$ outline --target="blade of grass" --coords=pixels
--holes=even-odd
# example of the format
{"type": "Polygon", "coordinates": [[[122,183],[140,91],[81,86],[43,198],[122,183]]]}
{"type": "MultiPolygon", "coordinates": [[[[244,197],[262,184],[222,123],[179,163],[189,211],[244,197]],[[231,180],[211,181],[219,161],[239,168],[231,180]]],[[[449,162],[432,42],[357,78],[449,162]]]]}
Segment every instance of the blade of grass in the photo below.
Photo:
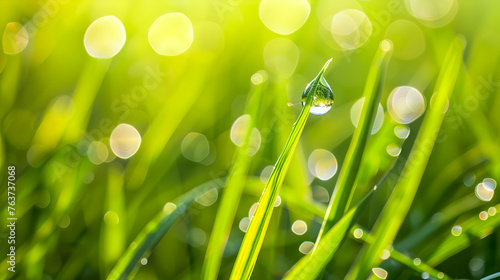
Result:
{"type": "Polygon", "coordinates": [[[382,186],[388,177],[395,169],[399,161],[398,157],[392,165],[391,169],[387,172],[367,194],[336,223],[324,236],[315,247],[316,249],[299,260],[286,275],[283,279],[313,279],[320,275],[321,273],[348,235],[350,228],[354,225],[366,208],[378,187],[382,186]]]}
{"type": "Polygon", "coordinates": [[[365,101],[361,113],[358,125],[354,132],[352,139],[339,175],[335,190],[329,205],[316,241],[314,250],[324,234],[342,217],[347,210],[354,191],[353,185],[360,165],[364,149],[371,132],[381,95],[382,89],[382,82],[392,49],[392,42],[385,40],[381,42],[370,68],[364,92],[365,101]]]}
{"type": "Polygon", "coordinates": [[[294,124],[289,138],[278,160],[261,197],[257,208],[255,214],[250,223],[244,238],[230,277],[230,279],[236,279],[241,280],[250,278],[263,242],[265,234],[270,222],[275,202],[278,194],[292,156],[308,117],[313,99],[320,80],[323,76],[331,60],[330,58],[313,81],[310,92],[303,108],[297,120],[294,124]]]}
{"type": "Polygon", "coordinates": [[[361,253],[361,257],[352,265],[347,279],[365,279],[368,275],[371,269],[376,266],[381,262],[380,255],[383,249],[387,248],[396,236],[409,210],[423,175],[443,119],[447,101],[450,99],[453,89],[461,64],[463,48],[463,44],[457,37],[451,45],[444,60],[443,66],[440,72],[436,86],[436,90],[437,94],[434,105],[426,114],[420,130],[407,162],[397,183],[384,209],[376,223],[373,231],[375,241],[372,245],[366,244],[361,253]]]}
{"type": "MultiPolygon", "coordinates": [[[[421,261],[418,265],[414,263],[414,260],[398,251],[391,246],[387,249],[390,252],[389,257],[394,260],[401,264],[406,266],[411,269],[417,272],[422,273],[426,272],[432,277],[436,279],[452,279],[442,272],[437,271],[433,267],[426,263],[421,261]]],[[[360,238],[355,240],[361,240],[371,245],[374,241],[374,237],[367,230],[362,228],[358,226],[351,227],[351,232],[357,229],[362,229],[363,233],[360,238]]]]}
{"type": "Polygon", "coordinates": [[[220,188],[223,184],[222,179],[216,179],[204,183],[196,187],[179,197],[171,203],[167,203],[162,211],[146,225],[122,255],[113,269],[107,277],[108,280],[115,279],[131,279],[135,273],[141,259],[150,254],[153,249],[178,218],[185,212],[190,204],[194,202],[197,197],[215,188],[220,188]]]}
{"type": "Polygon", "coordinates": [[[203,279],[217,279],[218,274],[225,246],[230,232],[245,183],[248,171],[251,161],[251,157],[248,152],[249,145],[253,130],[256,124],[260,109],[262,93],[262,84],[258,84],[251,92],[247,103],[247,112],[250,116],[250,120],[243,145],[236,150],[236,159],[232,167],[228,176],[221,201],[218,209],[213,228],[208,245],[202,270],[203,279]]]}
{"type": "Polygon", "coordinates": [[[483,278],[480,279],[482,280],[489,280],[497,278],[500,278],[500,272],[496,272],[498,273],[495,273],[483,278]]]}

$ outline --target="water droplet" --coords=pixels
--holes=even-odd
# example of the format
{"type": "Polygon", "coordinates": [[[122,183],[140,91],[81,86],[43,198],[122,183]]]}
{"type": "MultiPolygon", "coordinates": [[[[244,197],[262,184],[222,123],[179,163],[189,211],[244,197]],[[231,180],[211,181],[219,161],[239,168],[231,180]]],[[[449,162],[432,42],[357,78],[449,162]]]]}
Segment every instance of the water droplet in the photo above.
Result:
{"type": "Polygon", "coordinates": [[[458,225],[457,225],[453,227],[451,231],[452,235],[457,236],[461,235],[462,231],[462,227],[458,225]]]}
{"type": "Polygon", "coordinates": [[[217,200],[218,196],[218,192],[216,188],[213,188],[201,195],[196,198],[195,201],[201,205],[207,207],[213,204],[217,200]]]}
{"type": "Polygon", "coordinates": [[[353,231],[353,235],[356,239],[360,239],[363,235],[363,230],[359,228],[358,228],[353,231]]]}
{"type": "Polygon", "coordinates": [[[393,144],[389,144],[386,148],[387,153],[392,156],[395,157],[399,156],[400,152],[401,154],[401,149],[397,144],[391,143],[393,144]]]}
{"type": "Polygon", "coordinates": [[[414,266],[415,265],[420,265],[421,263],[421,259],[420,258],[417,258],[413,259],[414,266]]]}
{"type": "Polygon", "coordinates": [[[305,241],[300,245],[299,250],[300,252],[304,254],[308,254],[314,247],[314,243],[310,241],[305,241]]]}
{"type": "Polygon", "coordinates": [[[424,272],[421,274],[421,278],[424,279],[428,279],[430,275],[428,274],[430,273],[424,272]]]}
{"type": "Polygon", "coordinates": [[[410,134],[410,130],[408,126],[402,125],[398,125],[394,128],[394,132],[397,137],[401,139],[405,139],[408,138],[409,134],[410,134]]]}
{"type": "Polygon", "coordinates": [[[385,270],[381,268],[377,267],[373,268],[372,267],[372,271],[375,276],[381,279],[386,279],[388,275],[388,272],[385,270]]]}
{"type": "Polygon", "coordinates": [[[291,228],[293,233],[294,233],[297,235],[303,235],[307,230],[307,225],[304,221],[300,220],[298,220],[293,223],[291,228]]]}
{"type": "Polygon", "coordinates": [[[84,46],[89,55],[96,58],[105,59],[113,57],[121,50],[125,43],[126,39],[126,32],[122,22],[116,16],[104,16],[94,21],[88,28],[84,36],[84,46]]]}
{"type": "MultiPolygon", "coordinates": [[[[358,126],[359,121],[363,106],[364,105],[365,97],[362,97],[362,98],[356,101],[351,108],[350,115],[352,124],[356,127],[358,126]]],[[[372,129],[371,133],[372,135],[378,132],[380,129],[383,123],[384,119],[384,111],[382,105],[379,103],[374,123],[372,129]]]]}
{"type": "MultiPolygon", "coordinates": [[[[326,113],[330,110],[334,103],[334,99],[333,92],[331,88],[324,77],[322,76],[318,84],[316,92],[317,93],[313,96],[313,100],[311,106],[310,112],[315,115],[322,115],[326,113]]],[[[302,105],[304,106],[312,86],[314,80],[308,84],[303,93],[302,98],[302,105]]]]}
{"type": "Polygon", "coordinates": [[[262,183],[267,184],[268,181],[273,170],[274,170],[274,166],[272,165],[267,165],[262,171],[260,177],[261,182],[264,182],[262,183]]]}
{"type": "Polygon", "coordinates": [[[492,216],[496,215],[497,211],[495,207],[491,207],[488,209],[488,213],[491,217],[492,216]]]}
{"type": "Polygon", "coordinates": [[[146,266],[148,262],[147,258],[142,258],[140,262],[142,266],[143,265],[144,266],[145,264],[146,266]]]}
{"type": "Polygon", "coordinates": [[[494,190],[496,189],[497,183],[494,179],[490,178],[485,178],[483,181],[483,185],[484,183],[485,187],[493,191],[494,190]]]}
{"type": "Polygon", "coordinates": [[[328,190],[320,186],[311,186],[312,196],[314,200],[319,202],[328,203],[329,199],[329,195],[328,190]]]}

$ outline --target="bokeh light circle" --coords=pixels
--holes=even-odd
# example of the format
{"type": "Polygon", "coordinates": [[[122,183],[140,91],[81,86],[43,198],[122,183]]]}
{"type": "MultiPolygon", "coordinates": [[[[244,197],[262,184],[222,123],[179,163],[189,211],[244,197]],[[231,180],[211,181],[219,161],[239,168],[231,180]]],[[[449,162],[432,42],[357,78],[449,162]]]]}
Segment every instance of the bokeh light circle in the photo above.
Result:
{"type": "MultiPolygon", "coordinates": [[[[231,128],[230,135],[231,141],[236,145],[240,147],[244,145],[245,140],[248,129],[251,122],[251,115],[246,114],[239,117],[233,124],[231,128]]],[[[259,149],[262,141],[261,135],[259,130],[255,126],[252,130],[249,141],[247,149],[247,154],[251,156],[255,155],[259,149]]]]}
{"type": "Polygon", "coordinates": [[[194,35],[193,34],[193,25],[188,17],[181,13],[169,13],[159,17],[151,26],[148,35],[149,42],[151,46],[158,54],[168,56],[174,56],[179,55],[188,50],[193,42],[194,35]]]}
{"type": "Polygon", "coordinates": [[[361,11],[354,9],[345,9],[334,15],[332,19],[330,31],[336,42],[343,48],[347,50],[352,50],[360,47],[368,40],[372,32],[372,25],[368,17],[361,11]]]}
{"type": "Polygon", "coordinates": [[[314,176],[323,181],[328,180],[334,176],[337,172],[338,164],[336,157],[330,152],[326,150],[322,149],[315,149],[311,154],[308,160],[308,169],[314,176]]]}
{"type": "Polygon", "coordinates": [[[403,124],[407,124],[412,122],[422,115],[425,111],[426,105],[424,96],[416,89],[412,87],[408,86],[402,86],[394,89],[389,96],[387,103],[387,108],[390,115],[396,122],[403,124]]]}
{"type": "Polygon", "coordinates": [[[184,138],[181,143],[181,151],[184,157],[189,160],[195,162],[200,162],[204,160],[208,156],[210,152],[210,145],[208,140],[206,136],[200,133],[192,132],[187,134],[184,138]]]}
{"type": "MultiPolygon", "coordinates": [[[[352,124],[356,127],[358,126],[359,121],[364,102],[365,98],[365,97],[360,98],[362,99],[357,100],[351,108],[350,115],[352,124]]],[[[380,129],[383,123],[384,119],[384,111],[382,106],[379,102],[375,119],[371,133],[372,135],[378,132],[380,129]]]]}
{"type": "Polygon", "coordinates": [[[310,6],[307,0],[261,0],[259,7],[259,16],[264,25],[272,31],[281,35],[288,35],[296,31],[305,24],[310,14],[310,6]]]}
{"type": "Polygon", "coordinates": [[[29,36],[27,31],[23,25],[17,22],[9,22],[6,26],[4,31],[2,40],[3,44],[3,50],[5,54],[12,55],[17,54],[23,51],[26,47],[29,42],[29,36]]]}
{"type": "Polygon", "coordinates": [[[113,152],[116,156],[125,159],[129,158],[135,154],[139,148],[141,143],[141,137],[138,131],[132,126],[128,124],[120,124],[112,131],[110,138],[110,145],[113,152]]]}
{"type": "Polygon", "coordinates": [[[110,58],[118,54],[124,45],[126,40],[126,32],[122,22],[117,17],[109,15],[111,16],[105,16],[95,20],[87,29],[84,36],[84,45],[86,50],[89,55],[96,58],[105,59],[110,58]]]}

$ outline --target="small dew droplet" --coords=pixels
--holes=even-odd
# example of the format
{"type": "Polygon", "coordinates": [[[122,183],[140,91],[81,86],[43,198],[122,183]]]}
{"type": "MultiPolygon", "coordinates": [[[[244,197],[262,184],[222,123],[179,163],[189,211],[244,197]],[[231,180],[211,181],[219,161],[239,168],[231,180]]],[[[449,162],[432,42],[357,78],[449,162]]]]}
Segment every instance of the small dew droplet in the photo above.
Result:
{"type": "MultiPolygon", "coordinates": [[[[328,112],[331,108],[333,106],[334,100],[333,92],[331,88],[324,77],[322,76],[319,82],[317,87],[316,94],[314,95],[311,107],[310,112],[315,115],[322,115],[328,112]]],[[[313,80],[307,86],[303,93],[302,98],[302,105],[304,106],[310,91],[312,90],[313,80]]]]}

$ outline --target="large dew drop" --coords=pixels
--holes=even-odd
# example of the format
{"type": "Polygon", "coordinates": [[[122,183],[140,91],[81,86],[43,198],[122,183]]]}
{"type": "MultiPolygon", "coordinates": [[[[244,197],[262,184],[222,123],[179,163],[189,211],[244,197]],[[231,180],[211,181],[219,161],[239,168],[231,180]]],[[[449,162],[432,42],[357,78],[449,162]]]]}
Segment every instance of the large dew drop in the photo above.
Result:
{"type": "MultiPolygon", "coordinates": [[[[315,115],[322,115],[326,113],[330,110],[334,103],[334,99],[333,92],[331,88],[324,77],[321,77],[317,87],[316,94],[314,95],[311,107],[310,112],[315,115]]],[[[304,106],[312,86],[314,80],[309,83],[303,93],[302,98],[302,105],[304,106]]]]}

